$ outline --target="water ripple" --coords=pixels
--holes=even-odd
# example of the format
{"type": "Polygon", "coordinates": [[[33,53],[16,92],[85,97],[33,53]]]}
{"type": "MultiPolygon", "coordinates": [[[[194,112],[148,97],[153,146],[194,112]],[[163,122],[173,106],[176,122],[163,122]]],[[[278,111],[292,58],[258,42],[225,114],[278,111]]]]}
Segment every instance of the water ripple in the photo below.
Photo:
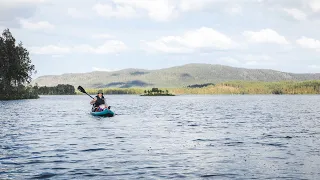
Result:
{"type": "Polygon", "coordinates": [[[45,179],[53,177],[57,175],[57,174],[46,172],[39,174],[34,176],[32,179],[45,179]]]}
{"type": "Polygon", "coordinates": [[[0,179],[144,179],[319,179],[320,175],[320,133],[319,96],[227,96],[192,95],[169,97],[144,97],[128,95],[106,95],[107,100],[117,115],[111,118],[94,117],[89,114],[90,106],[88,96],[43,96],[36,100],[0,101],[1,112],[0,121],[0,179]],[[2,108],[12,106],[23,107],[20,112],[14,112],[9,108],[2,108]]]}

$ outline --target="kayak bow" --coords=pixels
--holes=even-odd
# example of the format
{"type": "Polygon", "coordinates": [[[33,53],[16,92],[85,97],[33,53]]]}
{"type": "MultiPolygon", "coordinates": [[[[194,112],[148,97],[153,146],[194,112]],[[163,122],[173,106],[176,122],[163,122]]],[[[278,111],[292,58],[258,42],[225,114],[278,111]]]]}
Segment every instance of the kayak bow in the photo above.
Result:
{"type": "Polygon", "coordinates": [[[105,108],[107,109],[102,110],[104,111],[96,112],[91,112],[91,115],[96,116],[102,116],[113,117],[114,116],[114,112],[109,109],[105,108]]]}

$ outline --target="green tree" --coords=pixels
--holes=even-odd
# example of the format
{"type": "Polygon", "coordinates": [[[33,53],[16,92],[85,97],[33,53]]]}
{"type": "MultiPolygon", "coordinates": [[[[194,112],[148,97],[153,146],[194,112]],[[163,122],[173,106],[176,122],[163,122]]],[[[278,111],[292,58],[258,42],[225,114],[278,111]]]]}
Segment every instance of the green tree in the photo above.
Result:
{"type": "Polygon", "coordinates": [[[152,90],[150,91],[154,92],[158,92],[158,88],[152,88],[152,90]]]}
{"type": "Polygon", "coordinates": [[[33,73],[36,73],[35,68],[33,64],[31,64],[31,60],[29,57],[29,53],[27,49],[23,47],[22,41],[16,45],[16,41],[9,30],[10,29],[5,29],[2,34],[0,38],[0,73],[1,71],[0,78],[0,99],[11,99],[30,98],[34,98],[32,96],[38,97],[36,96],[38,95],[28,91],[34,91],[34,89],[30,87],[26,88],[24,85],[31,82],[31,77],[33,73]],[[31,97],[26,97],[29,95],[31,97]]]}

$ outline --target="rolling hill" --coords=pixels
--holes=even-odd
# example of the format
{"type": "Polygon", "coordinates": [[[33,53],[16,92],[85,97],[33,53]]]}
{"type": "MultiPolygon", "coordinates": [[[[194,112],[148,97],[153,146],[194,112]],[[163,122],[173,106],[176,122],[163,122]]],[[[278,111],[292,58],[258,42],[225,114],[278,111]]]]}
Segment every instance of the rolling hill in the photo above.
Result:
{"type": "Polygon", "coordinates": [[[58,75],[48,75],[39,77],[32,82],[32,85],[36,83],[40,86],[55,86],[59,84],[70,84],[76,86],[80,85],[89,88],[120,87],[120,88],[139,87],[159,87],[163,88],[176,87],[183,87],[194,84],[215,83],[237,80],[248,81],[261,81],[265,82],[291,80],[297,81],[310,80],[320,80],[320,73],[314,74],[298,74],[262,69],[253,69],[237,68],[228,66],[207,64],[188,64],[186,65],[156,70],[132,69],[126,69],[112,72],[96,71],[88,73],[74,73],[58,75]]]}

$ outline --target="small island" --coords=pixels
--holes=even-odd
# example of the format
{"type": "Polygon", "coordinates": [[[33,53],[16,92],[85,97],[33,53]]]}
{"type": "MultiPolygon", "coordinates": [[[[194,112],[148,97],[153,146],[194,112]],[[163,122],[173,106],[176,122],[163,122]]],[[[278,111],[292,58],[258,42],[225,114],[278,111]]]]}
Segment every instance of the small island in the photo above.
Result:
{"type": "Polygon", "coordinates": [[[150,90],[144,90],[144,94],[140,95],[141,96],[176,96],[173,94],[169,93],[169,92],[168,90],[164,90],[166,91],[157,88],[153,88],[150,90]]]}

